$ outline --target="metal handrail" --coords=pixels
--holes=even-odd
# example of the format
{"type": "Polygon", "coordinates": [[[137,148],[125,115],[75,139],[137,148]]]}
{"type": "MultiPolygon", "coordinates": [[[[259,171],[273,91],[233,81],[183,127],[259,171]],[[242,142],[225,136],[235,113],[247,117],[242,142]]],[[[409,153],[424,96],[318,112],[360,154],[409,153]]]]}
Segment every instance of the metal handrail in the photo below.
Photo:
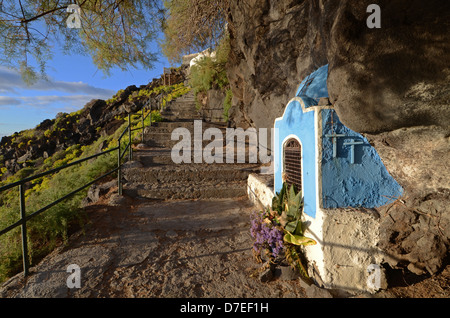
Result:
{"type": "Polygon", "coordinates": [[[144,142],[145,120],[151,113],[151,106],[148,114],[144,116],[146,104],[142,108],[142,127],[131,129],[131,114],[128,112],[128,125],[121,134],[117,140],[118,146],[96,154],[41,173],[23,179],[0,187],[0,193],[9,189],[19,186],[20,206],[20,220],[12,224],[5,228],[0,230],[0,236],[5,234],[17,227],[21,226],[22,253],[23,259],[23,272],[26,277],[29,273],[29,268],[27,234],[26,222],[54,206],[86,188],[106,177],[116,172],[118,173],[117,177],[118,181],[118,194],[123,195],[122,180],[122,160],[128,150],[128,159],[132,160],[133,156],[132,151],[132,147],[131,132],[138,129],[142,129],[142,140],[144,142]],[[92,181],[82,186],[40,209],[30,214],[26,215],[25,189],[24,186],[27,183],[39,178],[58,172],[62,170],[109,153],[114,151],[118,151],[117,162],[117,167],[92,181]],[[128,131],[128,142],[123,152],[121,152],[121,141],[128,131]]]}
{"type": "Polygon", "coordinates": [[[88,157],[67,164],[36,175],[28,177],[10,184],[0,187],[0,192],[2,192],[19,185],[30,182],[34,180],[54,173],[59,172],[59,171],[81,163],[88,160],[92,159],[110,152],[117,150],[117,147],[114,148],[88,157]]]}

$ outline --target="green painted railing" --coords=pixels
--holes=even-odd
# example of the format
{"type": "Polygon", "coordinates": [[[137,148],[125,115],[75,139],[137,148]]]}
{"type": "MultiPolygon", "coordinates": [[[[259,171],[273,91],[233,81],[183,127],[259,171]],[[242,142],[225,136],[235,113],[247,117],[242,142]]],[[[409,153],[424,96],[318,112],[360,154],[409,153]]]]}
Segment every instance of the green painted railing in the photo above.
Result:
{"type": "MultiPolygon", "coordinates": [[[[75,194],[92,185],[104,178],[116,172],[117,172],[118,190],[118,194],[122,195],[123,190],[122,183],[122,165],[124,164],[123,160],[128,150],[128,160],[133,160],[132,143],[132,136],[131,132],[137,130],[142,130],[142,142],[144,142],[145,120],[151,113],[151,106],[147,115],[145,115],[145,105],[142,109],[141,115],[142,123],[142,127],[132,128],[131,123],[131,113],[128,114],[128,125],[118,139],[118,146],[88,157],[78,160],[57,168],[31,176],[13,183],[8,184],[0,188],[0,193],[18,186],[20,201],[20,220],[1,230],[0,231],[0,236],[20,226],[21,228],[22,253],[23,259],[23,272],[26,277],[29,273],[29,261],[27,237],[27,221],[28,221],[75,194]],[[117,151],[117,167],[101,176],[64,196],[55,201],[32,213],[27,215],[25,200],[25,184],[37,179],[60,171],[73,166],[78,165],[84,162],[112,152],[117,151]],[[121,153],[121,143],[126,133],[128,136],[128,142],[121,153]]],[[[150,117],[150,126],[151,124],[151,115],[150,117]]]]}

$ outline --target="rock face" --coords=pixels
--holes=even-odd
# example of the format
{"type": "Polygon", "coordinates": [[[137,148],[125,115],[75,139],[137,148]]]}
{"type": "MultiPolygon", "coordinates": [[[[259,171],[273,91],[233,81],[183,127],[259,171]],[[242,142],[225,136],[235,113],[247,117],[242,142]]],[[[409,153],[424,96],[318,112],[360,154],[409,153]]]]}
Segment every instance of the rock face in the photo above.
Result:
{"type": "Polygon", "coordinates": [[[422,2],[418,1],[378,1],[381,11],[381,29],[369,29],[365,23],[368,17],[367,6],[374,1],[321,1],[317,0],[303,1],[294,0],[268,1],[233,1],[231,5],[230,24],[232,55],[229,71],[237,106],[235,118],[236,123],[246,121],[250,124],[271,126],[272,119],[282,111],[289,97],[293,96],[301,80],[319,66],[329,63],[328,87],[332,102],[341,118],[349,128],[359,132],[373,132],[390,131],[397,128],[424,125],[447,125],[450,114],[448,106],[450,95],[450,72],[448,64],[450,3],[443,1],[422,2]],[[266,121],[264,115],[255,116],[262,106],[271,105],[266,112],[271,115],[266,121]]]}
{"type": "Polygon", "coordinates": [[[232,1],[231,5],[229,26],[231,45],[231,54],[228,67],[228,73],[234,97],[233,106],[230,110],[230,118],[234,124],[243,126],[272,127],[274,118],[281,116],[286,104],[295,93],[302,78],[317,68],[327,63],[326,52],[323,39],[319,35],[319,28],[324,22],[319,13],[315,14],[316,21],[309,21],[315,18],[311,14],[314,1],[232,1]]]}
{"type": "Polygon", "coordinates": [[[382,244],[386,252],[399,256],[396,261],[388,260],[391,267],[407,267],[418,273],[435,273],[445,260],[450,240],[448,231],[450,175],[448,164],[450,160],[450,68],[449,60],[450,42],[450,2],[443,0],[425,1],[385,0],[376,1],[381,10],[381,28],[369,28],[366,22],[371,13],[366,10],[373,1],[290,0],[278,1],[237,0],[231,2],[229,21],[231,52],[228,74],[234,95],[233,106],[229,113],[232,125],[244,127],[266,128],[273,127],[274,118],[281,116],[286,104],[294,95],[302,79],[320,66],[328,64],[329,70],[327,83],[330,99],[341,121],[352,130],[365,134],[377,150],[388,170],[404,189],[404,196],[382,214],[382,244]],[[398,216],[392,224],[392,213],[398,216]]]}
{"type": "Polygon", "coordinates": [[[200,92],[197,96],[197,100],[201,107],[199,111],[201,113],[203,120],[210,122],[224,122],[224,102],[226,97],[224,91],[217,89],[211,89],[204,93],[200,92]]]}

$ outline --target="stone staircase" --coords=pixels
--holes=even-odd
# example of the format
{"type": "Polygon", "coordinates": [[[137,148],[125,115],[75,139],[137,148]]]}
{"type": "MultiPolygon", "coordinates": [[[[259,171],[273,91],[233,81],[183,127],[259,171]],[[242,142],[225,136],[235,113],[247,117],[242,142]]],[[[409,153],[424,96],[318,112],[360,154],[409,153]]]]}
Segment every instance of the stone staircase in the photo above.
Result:
{"type": "MultiPolygon", "coordinates": [[[[232,163],[226,163],[225,156],[226,152],[224,147],[224,163],[194,163],[195,154],[193,150],[194,134],[194,120],[201,120],[201,117],[195,107],[195,101],[193,93],[189,93],[169,103],[163,112],[164,122],[154,123],[152,127],[147,127],[145,131],[144,145],[135,148],[133,155],[134,161],[124,166],[124,193],[130,196],[159,200],[196,199],[218,199],[239,197],[247,195],[247,179],[249,174],[259,171],[260,165],[246,163],[242,164],[232,163]],[[172,131],[178,127],[186,128],[191,134],[192,151],[191,156],[191,163],[175,164],[171,157],[172,147],[180,141],[171,139],[172,131]]],[[[202,122],[203,131],[208,128],[214,127],[220,129],[225,137],[226,123],[216,123],[202,122]]],[[[203,147],[212,141],[202,141],[203,147]]]]}

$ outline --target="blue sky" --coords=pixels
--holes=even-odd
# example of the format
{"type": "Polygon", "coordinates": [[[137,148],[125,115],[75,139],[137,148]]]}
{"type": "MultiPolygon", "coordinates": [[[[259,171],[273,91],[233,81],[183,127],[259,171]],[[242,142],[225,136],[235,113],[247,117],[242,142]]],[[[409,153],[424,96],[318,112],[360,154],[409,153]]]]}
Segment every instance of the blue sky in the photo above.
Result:
{"type": "MultiPolygon", "coordinates": [[[[159,60],[151,71],[135,69],[124,71],[118,69],[112,70],[110,77],[105,77],[102,71],[98,70],[93,63],[90,56],[72,55],[66,55],[54,52],[54,57],[48,64],[47,73],[50,81],[41,80],[30,88],[23,82],[19,73],[0,65],[0,137],[35,127],[45,119],[53,119],[58,112],[71,112],[81,109],[89,101],[96,98],[107,99],[114,95],[119,89],[123,89],[130,85],[140,86],[148,83],[154,78],[160,77],[163,72],[163,67],[170,67],[170,63],[161,54],[159,60]]],[[[154,47],[158,51],[156,43],[154,47]]]]}

